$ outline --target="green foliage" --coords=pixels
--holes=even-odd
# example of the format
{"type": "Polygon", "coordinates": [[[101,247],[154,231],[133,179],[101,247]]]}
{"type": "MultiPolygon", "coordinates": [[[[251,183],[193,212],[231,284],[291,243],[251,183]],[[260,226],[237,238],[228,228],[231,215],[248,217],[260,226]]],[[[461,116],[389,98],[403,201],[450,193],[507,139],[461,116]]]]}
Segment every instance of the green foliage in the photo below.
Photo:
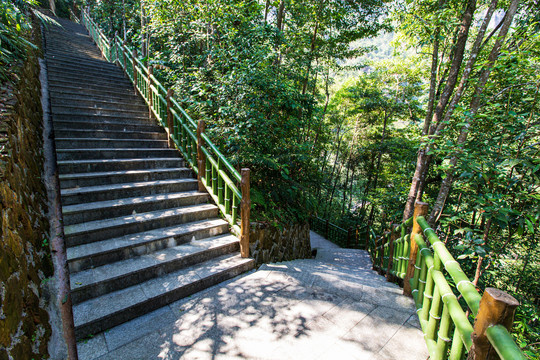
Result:
{"type": "Polygon", "coordinates": [[[38,4],[33,0],[19,0],[15,1],[9,0],[0,0],[0,80],[5,81],[13,71],[9,69],[16,65],[20,65],[21,60],[24,59],[26,52],[30,49],[36,49],[35,45],[27,40],[31,26],[25,13],[31,6],[38,4]]]}
{"type": "Polygon", "coordinates": [[[127,41],[138,46],[143,38],[150,48],[148,63],[165,65],[155,74],[175,91],[175,95],[194,119],[204,119],[207,124],[207,132],[234,166],[251,168],[253,216],[262,221],[305,221],[314,208],[313,191],[322,176],[316,158],[329,137],[324,134],[324,106],[319,76],[338,66],[336,61],[362,53],[362,49],[350,50],[349,43],[389,28],[381,19],[386,10],[384,2],[376,0],[344,3],[325,1],[314,3],[310,1],[283,2],[287,16],[278,21],[280,2],[261,3],[247,0],[198,2],[154,1],[133,2],[126,0],[124,5],[117,1],[92,2],[93,11],[109,34],[122,30],[123,19],[133,31],[126,31],[127,41]],[[146,16],[137,19],[141,14],[141,8],[146,16]],[[265,11],[272,14],[265,18],[265,11]]]}

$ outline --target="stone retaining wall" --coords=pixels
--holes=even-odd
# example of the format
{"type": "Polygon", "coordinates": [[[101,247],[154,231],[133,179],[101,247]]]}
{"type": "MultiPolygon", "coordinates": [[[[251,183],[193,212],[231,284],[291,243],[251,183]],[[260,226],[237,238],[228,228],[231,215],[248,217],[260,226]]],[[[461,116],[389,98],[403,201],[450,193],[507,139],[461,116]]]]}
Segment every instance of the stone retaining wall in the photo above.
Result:
{"type": "MultiPolygon", "coordinates": [[[[46,309],[49,305],[45,298],[43,288],[53,274],[48,239],[49,224],[46,216],[48,209],[46,192],[42,179],[43,165],[41,87],[39,77],[38,51],[30,51],[24,65],[17,70],[19,80],[1,84],[0,129],[4,129],[0,152],[0,213],[2,225],[0,243],[0,360],[9,359],[49,359],[48,344],[51,333],[48,313],[46,309]]],[[[33,43],[40,44],[40,35],[36,32],[33,43]]]]}
{"type": "Polygon", "coordinates": [[[309,224],[294,224],[278,226],[274,226],[263,223],[252,223],[250,233],[250,256],[255,259],[257,266],[265,263],[286,261],[311,257],[311,251],[309,229],[309,224]]]}

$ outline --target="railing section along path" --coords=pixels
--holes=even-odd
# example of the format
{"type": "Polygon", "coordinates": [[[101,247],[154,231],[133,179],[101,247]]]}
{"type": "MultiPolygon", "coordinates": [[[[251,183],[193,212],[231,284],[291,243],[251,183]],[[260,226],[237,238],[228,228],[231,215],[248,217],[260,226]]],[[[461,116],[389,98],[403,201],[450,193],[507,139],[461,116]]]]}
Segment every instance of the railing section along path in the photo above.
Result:
{"type": "Polygon", "coordinates": [[[515,310],[519,303],[510,295],[497,289],[489,288],[481,295],[428,223],[424,217],[428,210],[428,204],[416,202],[414,216],[400,225],[393,225],[391,229],[380,237],[371,236],[369,249],[374,269],[378,269],[380,274],[385,274],[389,281],[403,282],[404,293],[413,297],[415,302],[419,319],[431,359],[475,359],[494,359],[513,360],[526,359],[510,335],[515,310]],[[412,232],[407,231],[412,225],[412,232]],[[474,322],[469,321],[474,316],[474,322]]]}
{"type": "Polygon", "coordinates": [[[311,246],[318,249],[316,258],[264,265],[257,270],[197,294],[192,298],[180,301],[110,330],[79,344],[80,360],[131,359],[305,359],[425,360],[428,355],[413,300],[403,295],[401,289],[373,271],[369,254],[362,250],[341,249],[324,239],[313,237],[311,246]]]}

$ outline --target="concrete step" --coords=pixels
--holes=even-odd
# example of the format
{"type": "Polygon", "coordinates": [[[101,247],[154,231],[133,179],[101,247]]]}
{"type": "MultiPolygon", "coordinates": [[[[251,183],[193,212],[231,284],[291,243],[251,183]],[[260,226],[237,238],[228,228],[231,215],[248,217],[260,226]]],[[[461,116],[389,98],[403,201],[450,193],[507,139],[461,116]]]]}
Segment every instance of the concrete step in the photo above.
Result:
{"type": "Polygon", "coordinates": [[[234,252],[239,250],[239,239],[232,235],[224,235],[208,239],[195,240],[185,244],[160,250],[144,255],[130,259],[112,263],[94,268],[71,274],[71,292],[73,303],[77,304],[87,300],[120,290],[174,271],[224,255],[234,252]]]}
{"type": "Polygon", "coordinates": [[[147,158],[145,159],[119,159],[97,160],[77,160],[59,161],[57,162],[60,174],[68,174],[85,173],[102,172],[149,169],[174,168],[184,167],[184,160],[180,158],[147,158]]]}
{"type": "Polygon", "coordinates": [[[90,335],[98,333],[173,302],[250,270],[254,267],[254,260],[242,258],[238,255],[225,255],[196,265],[172,272],[164,276],[143,282],[143,283],[89,300],[74,306],[74,317],[77,339],[82,339],[90,335]]]}
{"type": "Polygon", "coordinates": [[[60,95],[69,97],[69,95],[95,98],[97,99],[102,98],[116,100],[132,101],[138,103],[143,102],[142,98],[136,94],[133,87],[124,87],[116,89],[94,89],[87,87],[79,86],[75,83],[58,83],[56,84],[50,84],[50,91],[51,95],[60,95]]]}
{"type": "Polygon", "coordinates": [[[108,106],[106,107],[93,107],[76,104],[63,104],[61,105],[52,105],[51,108],[53,116],[58,114],[76,116],[91,116],[126,117],[131,116],[139,118],[143,118],[148,117],[148,108],[138,106],[133,109],[124,109],[120,107],[117,108],[108,106]]]}
{"type": "Polygon", "coordinates": [[[105,185],[124,183],[131,183],[148,181],[165,180],[181,178],[193,178],[194,174],[190,168],[164,168],[162,169],[153,169],[133,170],[121,171],[99,172],[90,173],[62,174],[59,175],[60,183],[62,189],[105,185]]]}
{"type": "Polygon", "coordinates": [[[48,61],[48,69],[55,71],[68,71],[76,73],[83,73],[87,72],[94,73],[97,75],[104,74],[109,75],[107,74],[124,76],[124,71],[118,65],[111,63],[107,62],[103,64],[99,63],[95,64],[80,64],[82,63],[67,58],[61,60],[57,58],[56,59],[48,61]]]}
{"type": "Polygon", "coordinates": [[[63,93],[55,92],[51,92],[51,101],[53,102],[66,104],[71,103],[77,104],[79,106],[99,107],[118,106],[116,105],[124,106],[128,105],[135,106],[140,106],[147,110],[147,106],[141,98],[133,94],[131,95],[127,95],[117,98],[112,98],[108,96],[103,96],[91,95],[93,96],[74,94],[70,92],[63,93]]]}
{"type": "Polygon", "coordinates": [[[165,131],[155,122],[148,119],[144,121],[128,123],[127,121],[116,121],[104,119],[100,122],[94,122],[96,121],[89,122],[82,119],[74,120],[73,119],[65,120],[53,119],[53,126],[55,131],[66,130],[66,131],[77,130],[100,131],[98,130],[108,131],[131,132],[161,132],[165,131]]]}
{"type": "Polygon", "coordinates": [[[110,87],[111,89],[118,88],[127,88],[132,85],[130,80],[126,77],[121,74],[118,76],[111,76],[113,77],[105,76],[98,77],[91,73],[86,74],[82,73],[81,74],[68,72],[62,73],[53,73],[49,77],[53,79],[54,83],[69,82],[75,83],[81,86],[98,86],[101,88],[106,87],[110,87]]]}
{"type": "Polygon", "coordinates": [[[210,219],[208,220],[197,221],[148,231],[81,245],[67,248],[67,255],[70,272],[74,273],[80,271],[100,266],[117,261],[124,260],[150,253],[158,250],[183,244],[190,241],[221,235],[227,233],[230,225],[225,221],[221,219],[210,219]]]}
{"type": "Polygon", "coordinates": [[[59,96],[55,95],[51,95],[51,101],[56,104],[63,104],[55,106],[83,109],[92,109],[115,110],[129,110],[142,112],[148,114],[148,106],[142,102],[136,101],[138,102],[122,101],[115,101],[110,99],[107,101],[97,100],[93,97],[77,97],[67,94],[59,96]]]}
{"type": "Polygon", "coordinates": [[[178,158],[179,154],[176,149],[164,148],[120,148],[116,149],[112,148],[85,148],[81,149],[57,149],[57,160],[81,160],[104,159],[129,158],[153,158],[157,157],[164,158],[168,157],[173,158],[178,158]]]}
{"type": "Polygon", "coordinates": [[[54,79],[54,82],[74,82],[80,85],[93,85],[104,86],[106,85],[112,88],[121,87],[126,87],[131,86],[131,82],[127,77],[121,76],[115,76],[111,77],[107,76],[102,76],[98,77],[92,73],[86,74],[79,74],[67,72],[63,73],[55,72],[51,72],[51,79],[54,79]]]}
{"type": "Polygon", "coordinates": [[[90,138],[109,139],[113,140],[124,139],[126,140],[131,139],[154,140],[167,140],[167,135],[164,131],[156,132],[134,131],[105,130],[97,129],[57,129],[55,132],[55,137],[60,138],[90,138]]]}
{"type": "Polygon", "coordinates": [[[93,83],[85,82],[79,82],[68,79],[56,78],[49,77],[49,85],[53,90],[57,88],[69,87],[76,86],[80,88],[85,88],[89,90],[96,90],[104,93],[115,92],[121,93],[132,89],[134,91],[134,86],[126,81],[115,85],[114,83],[105,83],[97,82],[93,83]]]}
{"type": "Polygon", "coordinates": [[[128,198],[124,198],[97,202],[63,206],[62,208],[64,225],[70,225],[80,223],[119,217],[164,209],[168,209],[205,203],[209,200],[209,194],[196,191],[186,191],[186,192],[159,194],[128,198]]]}
{"type": "Polygon", "coordinates": [[[56,138],[55,142],[57,150],[60,149],[152,149],[157,149],[174,150],[168,148],[168,144],[166,140],[144,139],[113,139],[91,138],[56,138]]]}
{"type": "Polygon", "coordinates": [[[106,67],[111,68],[116,65],[109,62],[101,56],[101,52],[96,47],[92,50],[81,49],[82,51],[78,53],[77,52],[63,51],[58,51],[54,49],[54,43],[52,46],[48,46],[45,53],[47,64],[51,64],[69,62],[76,64],[80,66],[87,66],[106,67]]]}
{"type": "Polygon", "coordinates": [[[153,120],[149,119],[146,112],[139,115],[131,114],[127,114],[120,111],[116,113],[105,113],[99,114],[88,112],[82,112],[75,114],[69,112],[61,113],[57,112],[52,114],[53,121],[80,121],[105,123],[112,122],[123,122],[129,124],[143,125],[148,124],[158,124],[153,120]]]}
{"type": "Polygon", "coordinates": [[[56,77],[61,77],[78,78],[85,77],[93,79],[116,79],[124,81],[128,79],[121,68],[117,66],[114,68],[102,68],[87,66],[76,66],[69,63],[61,62],[52,62],[48,68],[49,76],[56,77]]]}
{"type": "Polygon", "coordinates": [[[197,179],[184,178],[182,179],[159,180],[133,183],[124,183],[108,185],[92,186],[77,188],[65,189],[61,189],[62,203],[63,206],[87,203],[99,201],[104,201],[120,199],[131,197],[145,196],[177,192],[190,191],[198,189],[197,179]]]}
{"type": "Polygon", "coordinates": [[[54,61],[57,56],[68,56],[69,54],[73,54],[75,58],[82,58],[87,61],[95,60],[96,61],[101,61],[105,60],[102,55],[101,51],[96,48],[93,49],[85,44],[81,46],[62,47],[62,43],[56,42],[53,44],[48,44],[47,49],[48,55],[47,53],[48,60],[54,61]]]}
{"type": "Polygon", "coordinates": [[[199,204],[180,208],[160,210],[144,213],[125,216],[71,225],[66,225],[64,229],[67,247],[71,247],[123,236],[176,225],[217,217],[218,209],[215,205],[209,204],[199,204]]]}

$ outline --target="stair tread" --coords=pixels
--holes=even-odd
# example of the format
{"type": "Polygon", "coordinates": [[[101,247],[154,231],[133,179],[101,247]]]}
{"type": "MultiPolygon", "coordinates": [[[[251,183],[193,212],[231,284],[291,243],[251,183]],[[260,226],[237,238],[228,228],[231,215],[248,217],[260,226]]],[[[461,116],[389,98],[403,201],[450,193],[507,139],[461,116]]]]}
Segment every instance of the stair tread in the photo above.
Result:
{"type": "Polygon", "coordinates": [[[202,253],[207,250],[214,248],[236,243],[239,241],[234,235],[227,234],[204,239],[190,241],[189,243],[163,249],[134,258],[120,261],[71,274],[70,278],[72,291],[76,291],[99,283],[109,281],[133,273],[139,272],[153,267],[166,265],[167,264],[195,254],[202,253]]]}
{"type": "Polygon", "coordinates": [[[151,242],[173,237],[188,233],[192,233],[210,227],[215,227],[229,224],[220,218],[211,219],[196,221],[164,228],[161,228],[133,234],[125,235],[121,237],[104,240],[80,245],[67,248],[67,255],[68,261],[73,261],[111,252],[143,245],[151,242]]]}
{"type": "Polygon", "coordinates": [[[98,172],[78,173],[60,174],[59,177],[60,180],[65,180],[87,178],[109,176],[125,175],[146,173],[151,174],[151,173],[168,172],[185,171],[190,169],[183,167],[179,167],[177,168],[164,168],[152,169],[132,170],[120,171],[98,172]]]}
{"type": "MultiPolygon", "coordinates": [[[[132,151],[152,151],[169,152],[173,152],[177,153],[177,150],[169,148],[164,147],[160,148],[159,147],[153,148],[124,148],[118,147],[120,148],[57,148],[56,151],[65,153],[68,152],[81,152],[97,151],[95,152],[102,151],[121,152],[132,151]]],[[[96,139],[99,140],[112,140],[116,141],[116,139],[96,139]]],[[[138,139],[129,141],[134,141],[139,140],[143,141],[146,139],[138,139]]],[[[156,141],[165,141],[163,140],[153,140],[156,141]]]]}
{"type": "Polygon", "coordinates": [[[74,321],[76,327],[102,319],[126,309],[152,300],[167,293],[228,270],[233,267],[241,266],[246,264],[253,263],[253,260],[248,258],[242,258],[238,255],[229,254],[186,268],[175,271],[161,277],[149,280],[134,286],[103,295],[99,297],[88,300],[74,306],[74,321]]]}
{"type": "Polygon", "coordinates": [[[64,215],[88,211],[104,210],[110,208],[139,204],[184,198],[202,196],[208,196],[208,194],[204,192],[192,191],[186,191],[184,192],[180,192],[163,194],[159,194],[126,198],[78,204],[63,206],[62,211],[64,215]]]}
{"type": "Polygon", "coordinates": [[[82,187],[66,189],[61,189],[61,196],[66,196],[78,194],[82,194],[96,192],[112,191],[116,190],[125,189],[139,188],[151,186],[162,185],[174,184],[181,183],[193,183],[198,181],[196,179],[188,178],[182,178],[178,179],[158,180],[153,181],[149,181],[130,183],[125,183],[105,185],[91,186],[82,187]]]}
{"type": "MultiPolygon", "coordinates": [[[[85,141],[108,141],[118,143],[125,143],[134,142],[141,143],[141,145],[147,143],[157,142],[166,143],[167,141],[168,140],[152,139],[112,139],[102,138],[90,137],[88,138],[57,138],[54,140],[59,141],[80,141],[78,142],[85,141]]],[[[170,149],[173,150],[175,149],[170,149]]]]}
{"type": "Polygon", "coordinates": [[[99,163],[122,162],[145,161],[169,161],[172,159],[170,158],[163,158],[159,157],[161,158],[137,158],[115,159],[102,159],[80,160],[65,160],[59,161],[56,163],[61,164],[81,164],[88,163],[90,164],[95,163],[99,163]]]}
{"type": "Polygon", "coordinates": [[[93,221],[64,226],[64,232],[67,237],[85,234],[94,231],[121,226],[127,226],[131,224],[135,224],[144,222],[159,221],[165,218],[184,214],[195,213],[202,211],[217,209],[217,206],[212,204],[197,204],[170,209],[165,209],[124,216],[93,221]]]}

